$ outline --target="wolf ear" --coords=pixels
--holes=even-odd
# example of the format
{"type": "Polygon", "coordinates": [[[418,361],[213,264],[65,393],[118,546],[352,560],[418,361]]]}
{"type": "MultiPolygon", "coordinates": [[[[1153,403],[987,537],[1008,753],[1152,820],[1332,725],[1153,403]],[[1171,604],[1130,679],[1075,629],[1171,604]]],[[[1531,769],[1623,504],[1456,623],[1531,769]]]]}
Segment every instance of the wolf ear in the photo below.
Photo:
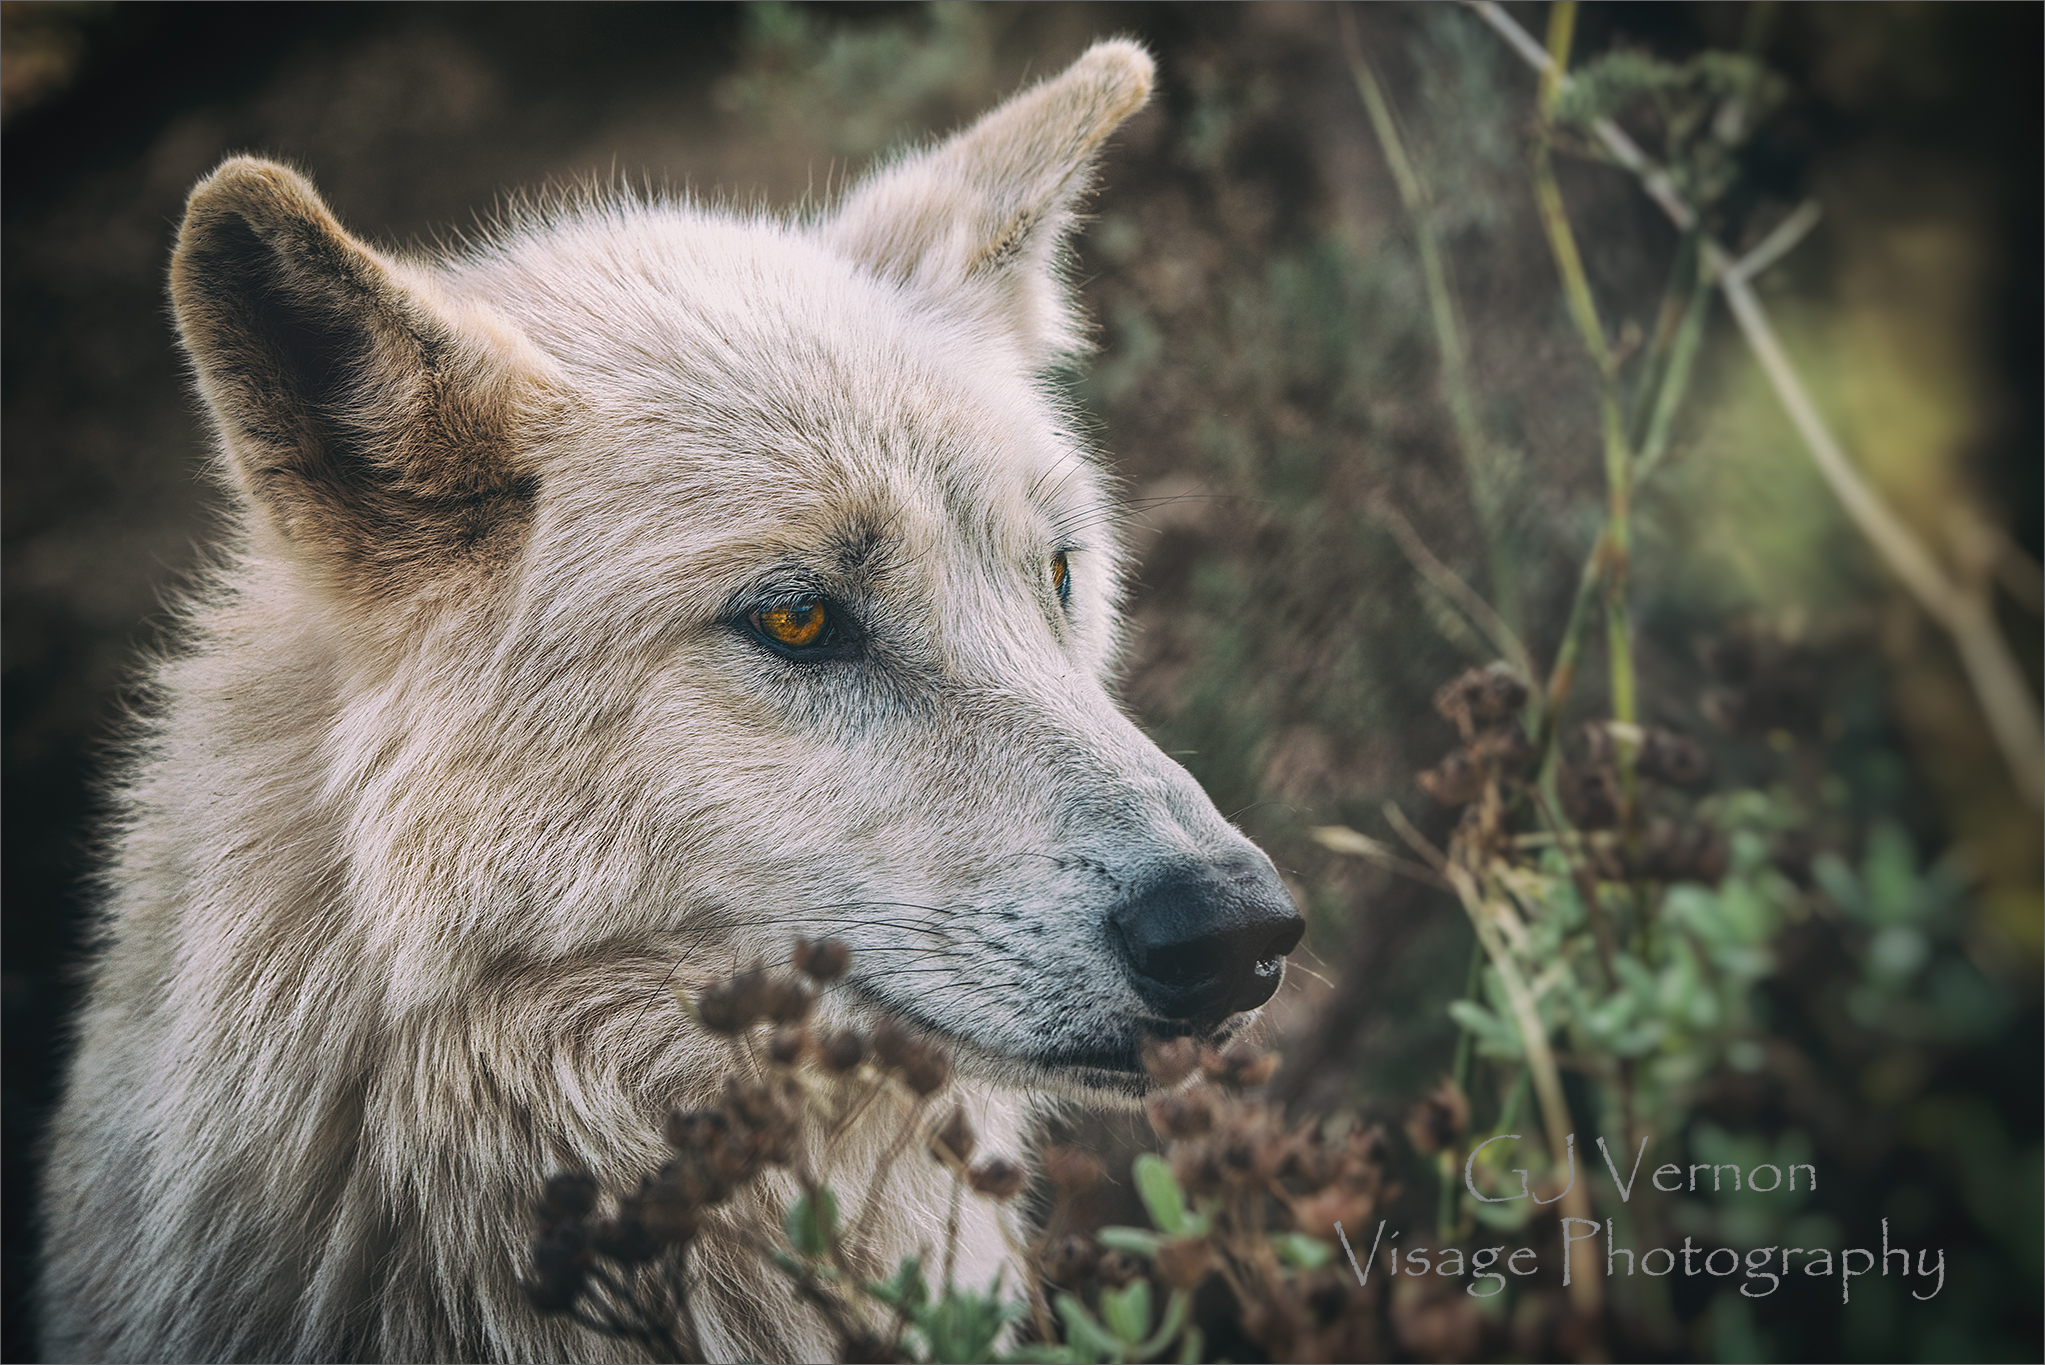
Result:
{"type": "Polygon", "coordinates": [[[938,146],[883,168],[855,187],[822,229],[827,240],[881,276],[966,306],[1004,329],[1033,370],[1081,347],[1081,330],[1059,281],[1057,253],[1074,220],[1074,205],[1084,191],[1096,151],[1111,132],[1145,103],[1151,87],[1155,64],[1138,43],[1115,39],[1096,44],[1061,74],[1013,98],[938,146]]]}
{"type": "Polygon", "coordinates": [[[529,515],[536,482],[518,467],[518,450],[553,402],[545,362],[501,317],[448,304],[428,278],[376,253],[344,230],[306,180],[283,165],[235,157],[198,185],[189,200],[170,271],[177,325],[225,443],[232,477],[275,533],[344,593],[384,596],[439,576],[455,563],[501,557],[516,543],[529,515]]]}

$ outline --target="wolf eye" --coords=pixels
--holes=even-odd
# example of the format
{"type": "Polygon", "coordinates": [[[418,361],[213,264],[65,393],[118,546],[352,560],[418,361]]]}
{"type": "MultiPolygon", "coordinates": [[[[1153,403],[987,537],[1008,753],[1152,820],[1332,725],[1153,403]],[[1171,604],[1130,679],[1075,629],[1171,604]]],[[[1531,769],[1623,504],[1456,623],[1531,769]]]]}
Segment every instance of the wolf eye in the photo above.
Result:
{"type": "Polygon", "coordinates": [[[1069,600],[1070,590],[1070,576],[1067,552],[1061,550],[1053,554],[1051,562],[1051,574],[1054,590],[1061,602],[1069,600]]]}
{"type": "Polygon", "coordinates": [[[750,622],[763,638],[784,648],[801,650],[823,642],[829,623],[829,613],[822,600],[811,598],[758,610],[749,615],[750,622]]]}

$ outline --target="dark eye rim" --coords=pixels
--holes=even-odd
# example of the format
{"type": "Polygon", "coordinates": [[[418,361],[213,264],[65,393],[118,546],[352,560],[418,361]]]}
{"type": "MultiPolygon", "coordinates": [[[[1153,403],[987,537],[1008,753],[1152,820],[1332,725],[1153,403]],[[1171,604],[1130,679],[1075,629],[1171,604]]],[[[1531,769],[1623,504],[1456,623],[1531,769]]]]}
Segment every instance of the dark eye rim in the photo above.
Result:
{"type": "Polygon", "coordinates": [[[1061,605],[1069,606],[1072,588],[1071,556],[1074,552],[1071,547],[1063,547],[1055,550],[1052,557],[1054,593],[1061,605]],[[1057,570],[1062,562],[1065,571],[1060,575],[1057,570]]]}
{"type": "Polygon", "coordinates": [[[821,593],[791,593],[756,602],[740,612],[733,624],[750,639],[779,657],[798,662],[816,662],[846,657],[856,650],[860,639],[849,616],[838,603],[821,593]],[[823,630],[815,641],[807,645],[793,646],[774,638],[759,620],[763,614],[779,609],[813,604],[822,605],[826,614],[823,630]]]}

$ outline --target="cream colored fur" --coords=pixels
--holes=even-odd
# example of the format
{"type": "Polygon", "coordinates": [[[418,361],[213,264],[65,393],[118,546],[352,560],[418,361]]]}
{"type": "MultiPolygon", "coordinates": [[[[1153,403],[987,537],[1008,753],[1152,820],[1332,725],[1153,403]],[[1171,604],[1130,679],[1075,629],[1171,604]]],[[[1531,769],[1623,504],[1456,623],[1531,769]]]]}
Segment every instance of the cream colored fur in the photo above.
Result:
{"type": "MultiPolygon", "coordinates": [[[[1248,849],[1192,782],[1125,719],[1108,692],[1120,565],[1104,483],[1042,374],[1080,344],[1056,263],[1096,147],[1147,96],[1152,63],[1135,44],[1110,41],[938,147],[885,166],[814,222],[752,216],[687,203],[591,198],[527,216],[452,259],[398,260],[347,236],[302,177],[270,162],[236,158],[195,189],[173,270],[173,298],[242,524],[154,677],[119,786],[101,934],[67,1099],[53,1127],[45,1197],[44,1345],[53,1359],[631,1359],[630,1349],[527,1307],[516,1286],[535,1191],[552,1170],[580,1166],[616,1184],[658,1163],[660,1116],[709,1099],[728,1054],[686,1022],[666,986],[784,955],[795,934],[842,936],[857,953],[843,1018],[908,1017],[953,1047],[989,1150],[1020,1150],[1031,1094],[1120,1086],[1142,1008],[1104,944],[1100,908],[1158,859],[1248,849]],[[817,590],[859,614],[858,660],[792,663],[745,633],[749,605],[817,590]],[[1061,603],[1049,565],[1069,552],[1071,601],[1061,603]]],[[[721,1357],[824,1359],[831,1347],[772,1272],[711,1239],[693,1261],[706,1346],[721,1357]]],[[[928,1161],[903,1162],[872,1252],[885,1261],[938,1235],[948,1186],[928,1161]]],[[[984,1284],[1003,1261],[997,1229],[975,1204],[962,1278],[984,1284]]],[[[869,1124],[835,1179],[857,1192],[884,1135],[869,1124]]],[[[754,1200],[730,1216],[779,1222],[754,1200]]]]}

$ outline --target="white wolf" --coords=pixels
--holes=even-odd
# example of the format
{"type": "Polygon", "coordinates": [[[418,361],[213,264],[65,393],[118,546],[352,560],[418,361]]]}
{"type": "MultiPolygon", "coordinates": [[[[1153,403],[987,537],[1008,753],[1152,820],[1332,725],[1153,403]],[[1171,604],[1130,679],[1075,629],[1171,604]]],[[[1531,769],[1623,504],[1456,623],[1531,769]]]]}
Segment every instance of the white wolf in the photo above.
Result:
{"type": "MultiPolygon", "coordinates": [[[[155,679],[120,785],[99,947],[67,1098],[53,1126],[45,1196],[44,1344],[52,1356],[111,1359],[585,1359],[628,1349],[525,1305],[516,1286],[534,1190],[562,1166],[622,1176],[657,1162],[661,1114],[706,1100],[723,1055],[662,989],[678,965],[779,958],[795,934],[840,936],[856,951],[845,1011],[909,1021],[952,1047],[988,1146],[1015,1151],[1033,1094],[1140,1090],[1138,1047],[1152,1035],[1217,1036],[1268,998],[1303,927],[1272,867],[1123,715],[1109,693],[1119,566],[1104,482],[1042,376],[1081,345],[1057,263],[1097,146],[1146,99],[1153,65],[1138,45],[1115,40],[936,147],[887,165],[810,221],[592,196],[529,214],[450,259],[394,258],[347,234],[300,175],[267,160],[231,159],[193,191],[172,264],[172,299],[242,525],[155,679]]],[[[822,1359],[830,1344],[752,1257],[704,1254],[691,1282],[707,1350],[732,1357],[822,1359]]],[[[904,1162],[882,1248],[910,1249],[942,1223],[947,1177],[904,1162]]],[[[1004,1255],[986,1214],[961,1274],[985,1282],[1004,1255]]]]}

